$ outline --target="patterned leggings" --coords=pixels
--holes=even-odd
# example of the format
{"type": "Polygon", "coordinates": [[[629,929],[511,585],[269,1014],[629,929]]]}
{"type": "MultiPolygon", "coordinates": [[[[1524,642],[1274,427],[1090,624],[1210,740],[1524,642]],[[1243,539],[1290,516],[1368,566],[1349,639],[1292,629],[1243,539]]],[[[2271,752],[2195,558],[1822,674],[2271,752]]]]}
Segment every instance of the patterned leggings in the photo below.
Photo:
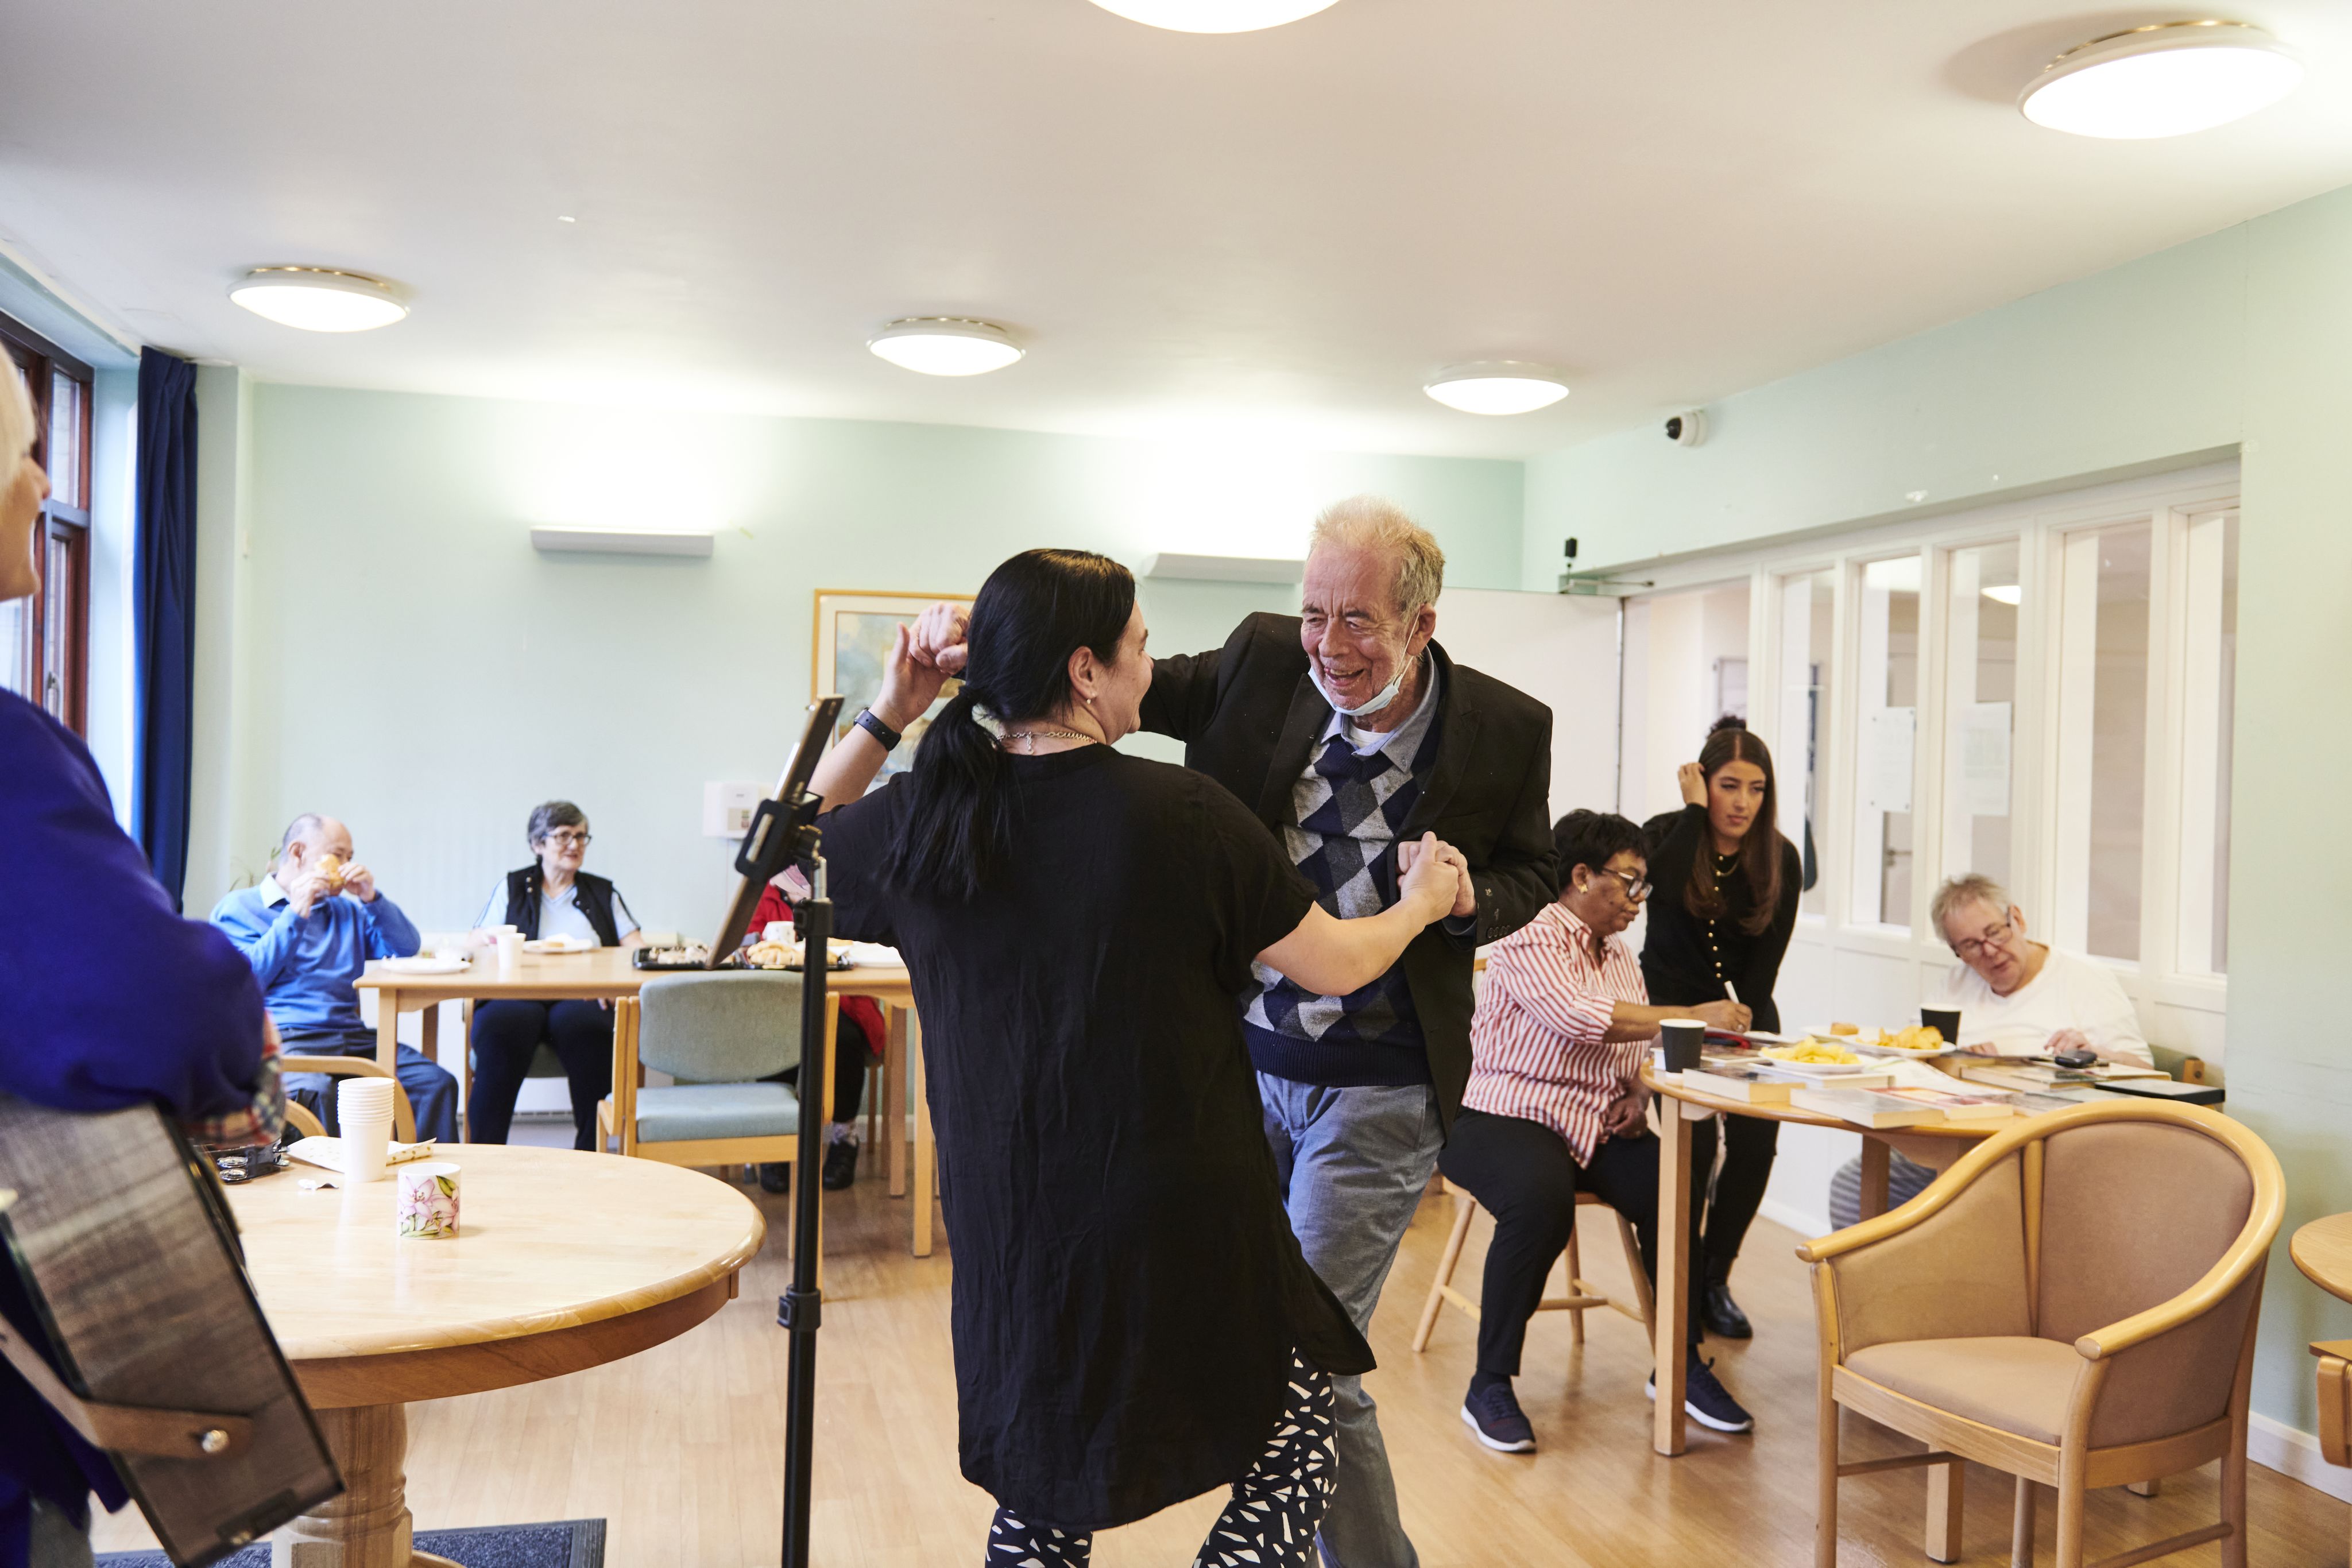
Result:
{"type": "MultiPolygon", "coordinates": [[[[1232,1489],[1232,1498],[1210,1531],[1193,1568],[1231,1568],[1244,1563],[1265,1568],[1313,1568],[1316,1531],[1336,1484],[1332,1387],[1328,1377],[1293,1355],[1286,1405],[1265,1452],[1232,1489]]],[[[1092,1534],[1024,1521],[999,1508],[990,1535],[984,1568],[1085,1568],[1090,1559],[1092,1534]]]]}

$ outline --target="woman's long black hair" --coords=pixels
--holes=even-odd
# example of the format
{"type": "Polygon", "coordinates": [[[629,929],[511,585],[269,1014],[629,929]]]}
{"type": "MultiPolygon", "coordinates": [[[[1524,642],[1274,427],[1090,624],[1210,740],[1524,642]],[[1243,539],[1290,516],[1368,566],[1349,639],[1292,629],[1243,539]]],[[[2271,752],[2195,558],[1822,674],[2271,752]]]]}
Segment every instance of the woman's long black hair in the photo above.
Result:
{"type": "Polygon", "coordinates": [[[1052,720],[1071,701],[1067,662],[1081,646],[1107,665],[1114,662],[1135,604],[1135,579],[1120,563],[1089,551],[1037,549],[1013,557],[992,571],[976,597],[970,623],[962,688],[932,722],[919,747],[906,788],[914,793],[905,829],[884,869],[887,878],[900,887],[969,902],[1000,875],[1008,854],[1013,806],[1008,760],[975,710],[983,710],[1002,726],[1052,720]]]}
{"type": "MultiPolygon", "coordinates": [[[[1743,834],[1734,873],[1746,881],[1751,896],[1750,906],[1738,922],[1750,936],[1762,932],[1776,916],[1782,863],[1776,821],[1777,778],[1769,749],[1738,718],[1727,715],[1714,726],[1696,760],[1708,783],[1727,764],[1738,759],[1759,767],[1765,778],[1763,804],[1743,834]]],[[[1712,835],[1704,837],[1685,891],[1685,908],[1699,918],[1721,918],[1727,910],[1713,871],[1712,835]]]]}

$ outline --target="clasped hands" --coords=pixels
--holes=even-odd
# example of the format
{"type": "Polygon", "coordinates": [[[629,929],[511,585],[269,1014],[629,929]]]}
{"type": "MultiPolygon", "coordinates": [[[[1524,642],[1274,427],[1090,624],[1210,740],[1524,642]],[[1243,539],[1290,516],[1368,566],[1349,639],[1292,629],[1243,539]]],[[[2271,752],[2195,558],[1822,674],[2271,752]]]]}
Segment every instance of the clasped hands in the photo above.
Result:
{"type": "Polygon", "coordinates": [[[1400,872],[1406,890],[1423,884],[1414,877],[1415,866],[1423,863],[1425,855],[1433,857],[1435,865],[1453,869],[1455,882],[1454,901],[1446,917],[1464,919],[1476,913],[1475,888],[1466,859],[1459,850],[1431,834],[1424,834],[1421,840],[1401,841],[1397,847],[1400,872]]]}

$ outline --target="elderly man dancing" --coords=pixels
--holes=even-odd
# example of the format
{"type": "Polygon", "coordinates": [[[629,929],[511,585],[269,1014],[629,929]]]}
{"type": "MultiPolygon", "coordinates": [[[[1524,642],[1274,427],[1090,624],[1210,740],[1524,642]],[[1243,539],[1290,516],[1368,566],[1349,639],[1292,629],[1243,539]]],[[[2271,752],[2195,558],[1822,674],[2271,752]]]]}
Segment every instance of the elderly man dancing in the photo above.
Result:
{"type": "MultiPolygon", "coordinates": [[[[1387,975],[1347,997],[1313,996],[1261,966],[1244,1020],[1288,1217],[1307,1261],[1364,1330],[1455,1115],[1470,1072],[1473,953],[1528,922],[1557,895],[1549,809],[1549,709],[1497,679],[1454,664],[1434,640],[1444,558],[1432,535],[1387,501],[1360,497],[1333,506],[1314,524],[1298,616],[1252,614],[1215,652],[1159,660],[1140,712],[1143,727],[1185,742],[1187,764],[1223,783],[1276,832],[1333,915],[1374,915],[1400,899],[1400,848],[1432,831],[1458,851],[1471,875],[1451,917],[1423,931],[1387,975]]],[[[1356,1376],[1335,1376],[1339,1484],[1318,1536],[1324,1560],[1337,1568],[1412,1568],[1419,1559],[1403,1527],[1373,1401],[1356,1376]]],[[[937,650],[942,668],[960,668],[960,648],[937,650]]]]}

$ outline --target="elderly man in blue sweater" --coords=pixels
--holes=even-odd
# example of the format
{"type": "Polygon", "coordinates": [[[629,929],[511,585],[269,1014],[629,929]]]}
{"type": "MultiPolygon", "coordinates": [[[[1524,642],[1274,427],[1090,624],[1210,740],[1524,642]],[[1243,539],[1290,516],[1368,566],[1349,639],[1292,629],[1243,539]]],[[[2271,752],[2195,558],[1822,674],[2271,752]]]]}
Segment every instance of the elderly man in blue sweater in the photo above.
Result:
{"type": "MultiPolygon", "coordinates": [[[[374,1056],[376,1034],[362,1021],[355,985],[370,958],[414,956],[421,944],[416,928],[392,900],[379,893],[372,872],[354,859],[350,831],[337,820],[306,812],[287,829],[271,875],[221,900],[210,916],[248,960],[289,1055],[374,1056]]],[[[395,1072],[414,1109],[418,1136],[453,1143],[457,1139],[455,1077],[410,1046],[398,1047],[395,1072]]],[[[310,1102],[327,1087],[315,1076],[298,1074],[288,1078],[289,1091],[310,1102]]]]}

